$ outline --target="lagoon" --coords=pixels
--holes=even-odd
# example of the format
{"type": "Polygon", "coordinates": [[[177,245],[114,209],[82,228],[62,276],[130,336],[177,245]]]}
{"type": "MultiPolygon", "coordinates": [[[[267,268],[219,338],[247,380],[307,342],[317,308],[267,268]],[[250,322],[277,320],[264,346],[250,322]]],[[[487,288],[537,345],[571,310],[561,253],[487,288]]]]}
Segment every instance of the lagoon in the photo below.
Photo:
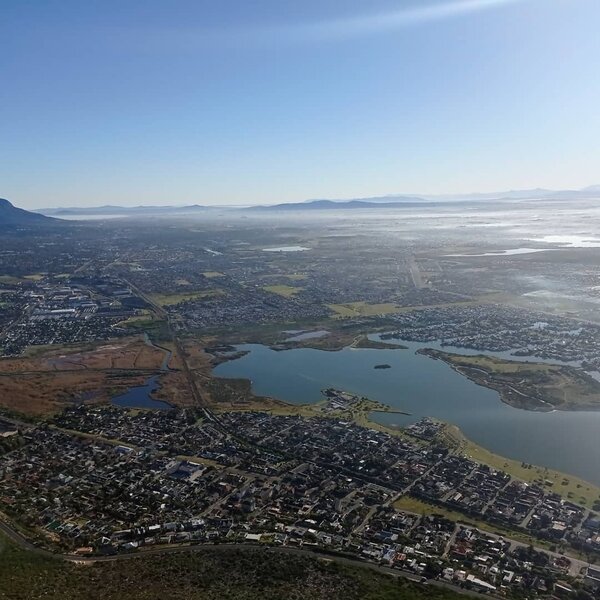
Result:
{"type": "MultiPolygon", "coordinates": [[[[305,348],[277,351],[261,345],[241,345],[236,348],[247,352],[242,358],[223,363],[215,368],[214,373],[217,377],[246,378],[251,380],[254,393],[274,397],[292,403],[311,403],[321,400],[321,390],[328,387],[343,389],[386,403],[396,409],[409,412],[411,416],[375,412],[373,419],[384,424],[406,425],[426,416],[435,417],[457,425],[470,439],[500,455],[577,475],[600,486],[600,412],[533,412],[514,408],[502,402],[497,392],[478,385],[456,372],[447,364],[416,353],[419,348],[440,346],[435,343],[420,343],[398,340],[407,350],[345,348],[338,351],[325,351],[305,348]],[[373,369],[378,364],[390,364],[390,369],[373,369]]],[[[468,354],[483,353],[456,348],[446,347],[447,351],[468,354]]],[[[507,353],[485,353],[515,359],[507,353]]]]}

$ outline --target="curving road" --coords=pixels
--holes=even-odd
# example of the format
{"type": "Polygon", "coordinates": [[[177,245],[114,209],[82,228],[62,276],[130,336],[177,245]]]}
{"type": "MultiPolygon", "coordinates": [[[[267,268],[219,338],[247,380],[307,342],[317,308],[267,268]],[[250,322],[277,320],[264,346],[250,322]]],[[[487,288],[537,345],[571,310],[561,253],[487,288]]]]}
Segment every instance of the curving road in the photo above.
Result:
{"type": "MultiPolygon", "coordinates": [[[[139,559],[150,556],[188,552],[243,551],[255,551],[260,548],[268,552],[277,552],[328,560],[356,568],[367,568],[391,576],[404,578],[416,583],[420,583],[422,578],[414,573],[397,569],[371,562],[361,560],[341,554],[323,552],[318,550],[287,547],[266,547],[255,544],[235,544],[231,543],[207,545],[175,546],[149,549],[142,552],[109,556],[100,556],[90,557],[56,553],[37,547],[21,534],[8,525],[5,521],[0,520],[0,532],[20,547],[30,552],[49,558],[80,564],[88,564],[117,561],[139,559]]],[[[480,598],[497,598],[488,594],[484,594],[471,590],[464,589],[451,583],[440,580],[427,580],[426,584],[450,590],[468,596],[480,598]]]]}

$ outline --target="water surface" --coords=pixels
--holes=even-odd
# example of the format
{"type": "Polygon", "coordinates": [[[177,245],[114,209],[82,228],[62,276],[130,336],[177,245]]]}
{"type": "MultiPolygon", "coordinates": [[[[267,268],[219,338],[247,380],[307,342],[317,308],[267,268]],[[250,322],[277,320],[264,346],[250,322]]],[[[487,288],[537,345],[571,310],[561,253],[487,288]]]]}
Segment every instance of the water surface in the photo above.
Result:
{"type": "Polygon", "coordinates": [[[310,250],[310,248],[301,246],[283,246],[279,247],[265,248],[262,250],[265,252],[300,252],[310,250]]]}
{"type": "MultiPolygon", "coordinates": [[[[411,414],[407,416],[395,414],[375,413],[372,418],[384,424],[407,424],[428,415],[458,425],[470,439],[503,456],[572,473],[600,485],[600,412],[533,412],[514,408],[502,402],[497,392],[478,385],[456,372],[447,363],[414,353],[420,348],[440,346],[434,343],[398,342],[407,346],[409,350],[367,349],[346,348],[335,352],[303,348],[284,351],[274,351],[263,345],[242,345],[237,348],[249,352],[241,358],[221,364],[214,371],[216,376],[251,379],[254,393],[275,397],[291,403],[308,403],[320,400],[322,388],[333,387],[364,395],[411,414]],[[374,370],[375,364],[390,364],[390,369],[374,370]]],[[[445,347],[447,351],[458,351],[465,354],[479,354],[483,352],[445,347]]],[[[507,352],[487,353],[517,360],[507,352]]]]}
{"type": "Polygon", "coordinates": [[[522,248],[517,248],[511,249],[492,252],[478,253],[450,254],[444,255],[447,257],[474,257],[497,256],[506,256],[528,254],[532,253],[543,252],[553,250],[549,249],[529,248],[524,247],[522,248]]]}
{"type": "Polygon", "coordinates": [[[126,392],[112,398],[111,403],[123,408],[136,408],[151,409],[168,410],[172,408],[169,404],[163,401],[153,399],[150,395],[158,389],[158,376],[153,376],[146,381],[142,386],[138,386],[131,388],[126,392]]]}

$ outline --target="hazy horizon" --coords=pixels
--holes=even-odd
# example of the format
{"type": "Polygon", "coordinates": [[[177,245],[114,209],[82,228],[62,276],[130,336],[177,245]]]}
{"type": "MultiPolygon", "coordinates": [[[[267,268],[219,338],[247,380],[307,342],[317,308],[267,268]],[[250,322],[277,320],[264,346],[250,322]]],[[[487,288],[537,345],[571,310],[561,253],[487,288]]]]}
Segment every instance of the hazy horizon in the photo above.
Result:
{"type": "Polygon", "coordinates": [[[418,198],[426,201],[445,200],[459,200],[463,198],[467,200],[472,197],[495,196],[499,199],[505,194],[547,191],[549,194],[561,192],[581,192],[592,189],[600,194],[600,185],[590,184],[578,188],[568,189],[552,189],[541,186],[520,189],[512,188],[511,189],[441,193],[433,194],[415,192],[382,194],[357,197],[326,197],[293,199],[281,202],[258,203],[213,203],[205,201],[193,201],[188,203],[178,202],[166,202],[162,203],[158,200],[154,202],[128,202],[116,203],[108,201],[103,203],[93,204],[59,204],[55,205],[43,204],[36,206],[29,206],[9,198],[4,198],[17,207],[37,211],[41,210],[68,209],[88,209],[112,207],[118,208],[169,207],[204,206],[218,208],[244,208],[260,206],[273,206],[281,204],[309,203],[323,200],[342,203],[358,200],[368,200],[376,198],[418,198]]]}

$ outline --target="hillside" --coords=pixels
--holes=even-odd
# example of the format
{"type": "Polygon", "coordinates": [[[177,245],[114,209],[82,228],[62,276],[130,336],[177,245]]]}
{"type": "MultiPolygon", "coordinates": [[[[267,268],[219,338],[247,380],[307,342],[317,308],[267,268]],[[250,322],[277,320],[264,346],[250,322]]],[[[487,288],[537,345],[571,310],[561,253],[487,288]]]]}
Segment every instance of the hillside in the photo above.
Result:
{"type": "Polygon", "coordinates": [[[214,210],[218,207],[196,205],[178,206],[121,206],[109,205],[94,207],[70,207],[48,208],[36,209],[35,213],[53,217],[74,216],[80,217],[121,216],[125,217],[132,216],[161,216],[184,215],[192,213],[214,210]]]}
{"type": "Polygon", "coordinates": [[[47,225],[58,223],[56,219],[15,207],[12,203],[5,199],[0,199],[0,228],[9,229],[20,227],[47,225]]]}
{"type": "Polygon", "coordinates": [[[396,579],[367,568],[358,568],[320,560],[311,557],[256,548],[226,548],[210,547],[194,551],[142,557],[85,565],[77,565],[42,556],[17,548],[0,537],[0,600],[28,600],[35,598],[66,600],[83,598],[109,600],[156,600],[167,598],[194,600],[227,599],[231,600],[308,598],[319,600],[459,600],[464,597],[455,592],[432,585],[421,586],[401,578],[396,579]]]}
{"type": "Polygon", "coordinates": [[[338,201],[328,200],[315,200],[308,202],[279,204],[275,205],[255,206],[248,210],[273,211],[278,211],[282,210],[289,211],[333,210],[364,209],[385,209],[415,206],[420,206],[427,203],[421,199],[413,198],[406,198],[408,199],[395,201],[359,200],[338,201]]]}

